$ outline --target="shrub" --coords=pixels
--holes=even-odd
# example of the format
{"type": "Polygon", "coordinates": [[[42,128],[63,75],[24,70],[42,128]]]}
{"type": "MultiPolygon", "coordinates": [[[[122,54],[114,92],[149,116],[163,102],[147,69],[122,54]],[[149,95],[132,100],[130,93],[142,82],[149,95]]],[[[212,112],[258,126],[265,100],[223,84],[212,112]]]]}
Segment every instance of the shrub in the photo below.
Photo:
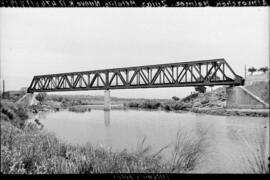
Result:
{"type": "Polygon", "coordinates": [[[184,106],[185,108],[184,109],[192,108],[193,104],[194,103],[189,102],[187,103],[185,103],[184,106]]]}
{"type": "Polygon", "coordinates": [[[139,106],[140,105],[136,102],[131,102],[127,105],[130,107],[138,108],[139,106]]]}
{"type": "Polygon", "coordinates": [[[208,98],[204,98],[200,103],[202,104],[206,104],[209,103],[209,99],[208,98]]]}
{"type": "Polygon", "coordinates": [[[199,102],[195,102],[193,105],[193,107],[200,107],[202,104],[199,102]]]}
{"type": "Polygon", "coordinates": [[[203,86],[198,86],[194,88],[196,89],[195,90],[201,93],[205,93],[206,92],[206,88],[203,86]]]}
{"type": "Polygon", "coordinates": [[[1,117],[3,116],[6,121],[10,121],[11,123],[17,127],[23,127],[24,125],[25,120],[28,118],[27,109],[21,106],[15,105],[17,104],[10,102],[4,101],[2,102],[1,103],[1,117]]]}
{"type": "Polygon", "coordinates": [[[266,67],[262,67],[257,71],[262,71],[264,73],[267,71],[269,71],[269,69],[266,65],[266,67]]]}
{"type": "Polygon", "coordinates": [[[171,108],[167,103],[165,106],[164,104],[164,108],[166,111],[170,111],[171,109],[171,108]]]}
{"type": "Polygon", "coordinates": [[[38,93],[36,97],[37,100],[41,102],[42,102],[46,99],[47,95],[45,92],[40,92],[42,93],[38,93]]]}
{"type": "Polygon", "coordinates": [[[145,101],[141,104],[139,104],[140,109],[141,108],[150,109],[158,109],[158,108],[161,104],[158,102],[149,101],[145,101]]]}
{"type": "Polygon", "coordinates": [[[175,96],[174,96],[171,98],[175,101],[181,100],[180,99],[180,98],[175,96]]]}
{"type": "Polygon", "coordinates": [[[171,104],[171,108],[174,110],[182,110],[186,107],[184,107],[184,103],[182,102],[176,102],[178,103],[173,103],[171,104]]]}
{"type": "Polygon", "coordinates": [[[192,94],[186,97],[181,100],[183,102],[187,102],[191,101],[197,97],[198,97],[199,93],[196,93],[192,94]]]}
{"type": "Polygon", "coordinates": [[[27,110],[26,109],[22,107],[18,107],[17,111],[16,112],[16,113],[21,120],[25,120],[28,119],[29,115],[28,117],[27,110]]]}
{"type": "Polygon", "coordinates": [[[252,74],[251,75],[253,75],[253,73],[257,71],[257,69],[253,67],[249,68],[248,67],[248,71],[252,74]]]}
{"type": "Polygon", "coordinates": [[[69,107],[68,110],[74,112],[82,112],[91,111],[91,108],[86,106],[71,106],[73,107],[69,107]]]}

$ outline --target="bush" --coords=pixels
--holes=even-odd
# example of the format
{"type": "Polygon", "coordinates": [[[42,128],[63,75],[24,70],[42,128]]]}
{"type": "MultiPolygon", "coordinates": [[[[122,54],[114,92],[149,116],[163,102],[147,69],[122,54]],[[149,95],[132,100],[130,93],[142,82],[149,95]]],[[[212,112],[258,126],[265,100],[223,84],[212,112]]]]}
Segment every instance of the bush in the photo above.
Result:
{"type": "Polygon", "coordinates": [[[171,109],[171,108],[167,103],[166,106],[165,104],[163,108],[167,111],[170,111],[171,109]]]}
{"type": "Polygon", "coordinates": [[[149,101],[145,101],[141,104],[139,104],[140,109],[141,108],[150,109],[158,109],[161,104],[158,102],[149,101]]]}
{"type": "Polygon", "coordinates": [[[197,97],[198,97],[199,93],[196,93],[192,94],[186,97],[181,100],[183,102],[187,102],[191,101],[197,97]]]}
{"type": "Polygon", "coordinates": [[[3,99],[8,99],[10,101],[15,102],[19,100],[19,99],[25,95],[25,92],[21,91],[7,91],[3,93],[2,96],[3,99]]]}
{"type": "Polygon", "coordinates": [[[134,108],[138,108],[151,109],[158,109],[161,105],[161,103],[160,102],[150,101],[145,101],[141,103],[133,102],[128,103],[128,107],[134,108]]]}
{"type": "Polygon", "coordinates": [[[180,98],[175,96],[174,96],[171,98],[175,101],[181,100],[180,99],[180,98]]]}
{"type": "Polygon", "coordinates": [[[2,101],[4,102],[1,102],[1,119],[3,116],[6,121],[10,121],[15,126],[20,128],[24,126],[25,120],[28,119],[27,109],[14,103],[6,101],[2,101]]]}
{"type": "Polygon", "coordinates": [[[195,102],[193,105],[193,107],[200,107],[202,104],[199,102],[195,102]]]}
{"type": "Polygon", "coordinates": [[[184,108],[184,103],[182,102],[176,102],[178,103],[173,103],[170,105],[173,110],[183,110],[184,108]]]}
{"type": "Polygon", "coordinates": [[[91,108],[90,107],[82,106],[73,106],[67,109],[70,111],[75,112],[82,112],[91,111],[91,108]]]}
{"type": "Polygon", "coordinates": [[[27,110],[26,109],[22,107],[18,107],[16,114],[17,114],[20,119],[24,121],[24,120],[28,119],[29,115],[28,117],[27,110]]]}
{"type": "Polygon", "coordinates": [[[139,106],[139,104],[135,102],[132,102],[128,104],[128,106],[134,108],[138,108],[139,106]]]}
{"type": "Polygon", "coordinates": [[[202,104],[206,104],[209,103],[209,98],[205,97],[200,103],[202,104]]]}
{"type": "Polygon", "coordinates": [[[183,110],[188,110],[186,109],[192,108],[193,104],[190,102],[188,103],[184,103],[184,105],[182,106],[184,106],[183,110]]]}
{"type": "Polygon", "coordinates": [[[45,92],[40,92],[42,93],[38,93],[36,97],[36,99],[40,102],[42,102],[46,99],[47,95],[45,92]]]}
{"type": "Polygon", "coordinates": [[[205,93],[206,92],[206,88],[203,86],[198,86],[194,88],[196,89],[195,90],[201,93],[205,93]]]}

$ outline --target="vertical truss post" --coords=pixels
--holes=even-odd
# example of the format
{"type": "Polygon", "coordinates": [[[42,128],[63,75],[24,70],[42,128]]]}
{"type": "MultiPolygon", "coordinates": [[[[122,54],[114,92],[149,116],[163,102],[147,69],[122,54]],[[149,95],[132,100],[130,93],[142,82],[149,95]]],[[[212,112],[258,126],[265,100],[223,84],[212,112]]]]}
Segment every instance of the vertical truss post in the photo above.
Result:
{"type": "Polygon", "coordinates": [[[187,74],[188,74],[187,70],[189,67],[187,64],[185,71],[185,82],[187,82],[187,74]]]}
{"type": "Polygon", "coordinates": [[[126,71],[126,85],[129,85],[129,72],[126,68],[125,73],[126,71]]]}
{"type": "Polygon", "coordinates": [[[115,75],[116,81],[116,86],[118,86],[118,76],[117,72],[115,72],[116,76],[115,75]]]}
{"type": "Polygon", "coordinates": [[[223,76],[223,79],[221,80],[225,80],[225,63],[223,61],[222,65],[223,63],[223,74],[222,72],[223,76]]]}
{"type": "Polygon", "coordinates": [[[190,67],[191,79],[191,83],[193,80],[193,65],[191,65],[190,67]]]}

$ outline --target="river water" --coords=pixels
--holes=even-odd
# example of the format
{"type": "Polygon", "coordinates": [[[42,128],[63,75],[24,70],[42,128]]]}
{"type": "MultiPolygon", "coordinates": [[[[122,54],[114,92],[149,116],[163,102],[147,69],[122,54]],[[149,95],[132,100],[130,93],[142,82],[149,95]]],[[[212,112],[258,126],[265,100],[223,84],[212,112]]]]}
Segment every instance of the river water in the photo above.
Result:
{"type": "Polygon", "coordinates": [[[184,134],[191,140],[204,137],[205,141],[204,154],[200,164],[196,168],[195,172],[202,173],[243,173],[248,164],[244,159],[250,156],[254,152],[268,154],[269,140],[269,126],[268,128],[269,118],[251,117],[223,116],[218,116],[185,112],[180,113],[160,111],[128,110],[113,110],[109,111],[93,110],[91,112],[81,113],[77,113],[65,111],[45,113],[40,115],[40,121],[45,125],[45,129],[56,134],[57,137],[69,143],[82,145],[88,143],[107,148],[111,147],[112,151],[119,151],[126,149],[133,152],[138,146],[138,142],[142,142],[145,137],[145,146],[151,146],[151,152],[155,153],[167,145],[169,146],[160,153],[166,159],[170,159],[172,155],[173,149],[176,141],[177,133],[184,134]]]}

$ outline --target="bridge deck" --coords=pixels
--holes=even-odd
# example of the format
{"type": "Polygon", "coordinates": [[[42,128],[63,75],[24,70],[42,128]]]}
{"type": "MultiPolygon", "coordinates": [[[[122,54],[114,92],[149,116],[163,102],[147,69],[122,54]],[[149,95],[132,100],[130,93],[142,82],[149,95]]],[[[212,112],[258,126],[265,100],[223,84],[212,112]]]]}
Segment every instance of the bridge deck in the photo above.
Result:
{"type": "Polygon", "coordinates": [[[238,76],[224,59],[214,59],[212,60],[207,60],[186,62],[163,64],[151,65],[132,67],[108,69],[88,71],[53,74],[34,76],[32,81],[28,89],[29,93],[38,92],[72,91],[87,90],[96,90],[119,89],[146,88],[175,87],[200,86],[231,85],[237,86],[238,85],[243,85],[244,81],[242,77],[238,76]]]}

